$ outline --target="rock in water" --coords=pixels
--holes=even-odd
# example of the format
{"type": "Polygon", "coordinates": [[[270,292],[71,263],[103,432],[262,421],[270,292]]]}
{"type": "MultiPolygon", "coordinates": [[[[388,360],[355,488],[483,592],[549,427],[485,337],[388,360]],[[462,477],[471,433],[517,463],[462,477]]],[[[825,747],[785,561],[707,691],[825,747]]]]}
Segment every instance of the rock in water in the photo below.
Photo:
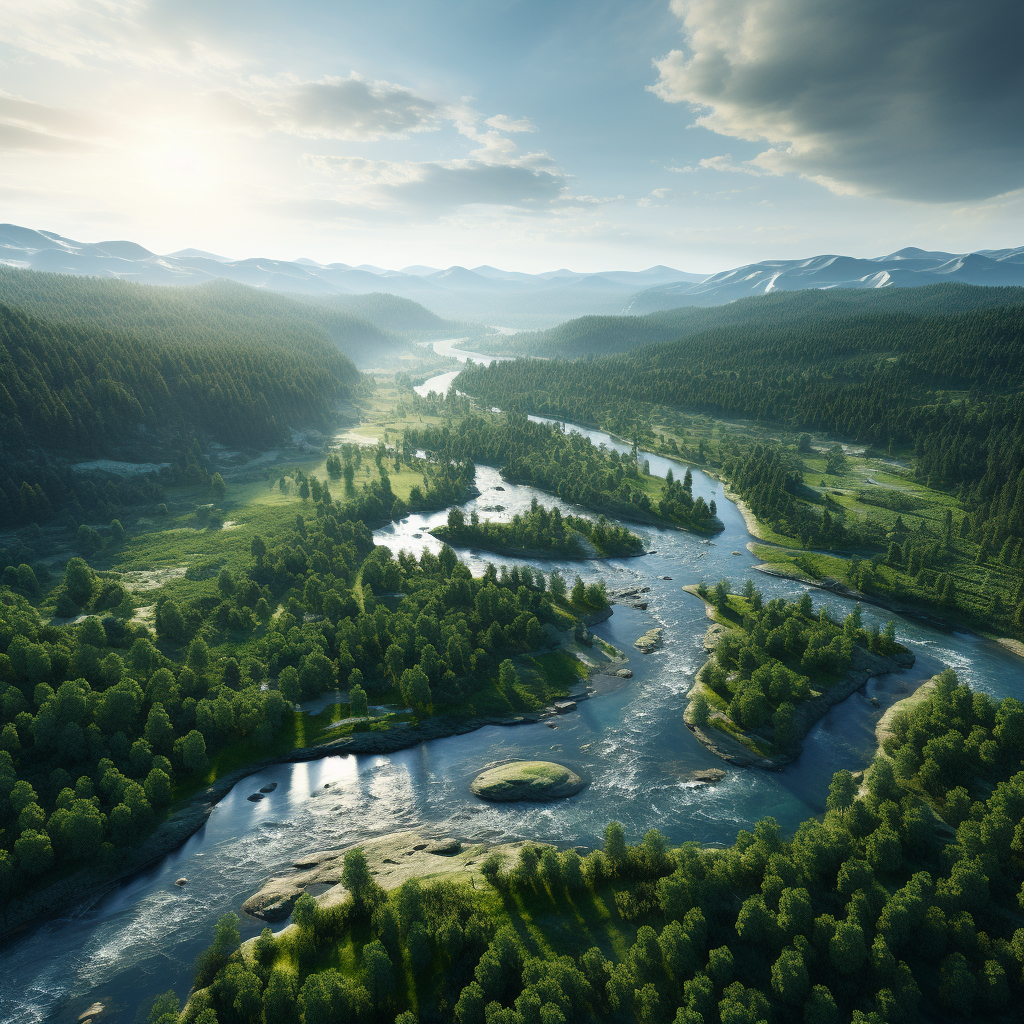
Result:
{"type": "Polygon", "coordinates": [[[179,887],[182,887],[186,885],[188,881],[187,877],[184,876],[177,879],[174,884],[179,887]]]}
{"type": "Polygon", "coordinates": [[[470,788],[474,795],[487,800],[500,802],[521,801],[550,801],[574,795],[585,788],[586,782],[570,769],[556,763],[543,761],[516,761],[483,770],[473,781],[470,788]]]}
{"type": "Polygon", "coordinates": [[[262,792],[258,792],[252,794],[247,797],[247,800],[254,802],[257,802],[265,798],[262,792]]]}
{"type": "Polygon", "coordinates": [[[277,788],[278,784],[277,782],[273,782],[261,787],[260,792],[265,794],[272,792],[277,788]]]}
{"type": "Polygon", "coordinates": [[[708,784],[716,783],[724,779],[727,773],[723,770],[719,769],[706,769],[693,771],[688,778],[692,781],[708,784]]]}
{"type": "Polygon", "coordinates": [[[663,631],[659,626],[646,632],[634,642],[634,646],[643,653],[649,653],[660,645],[663,631]]]}
{"type": "Polygon", "coordinates": [[[631,670],[627,668],[621,668],[616,671],[616,676],[622,678],[626,679],[631,678],[633,674],[631,670]]]}

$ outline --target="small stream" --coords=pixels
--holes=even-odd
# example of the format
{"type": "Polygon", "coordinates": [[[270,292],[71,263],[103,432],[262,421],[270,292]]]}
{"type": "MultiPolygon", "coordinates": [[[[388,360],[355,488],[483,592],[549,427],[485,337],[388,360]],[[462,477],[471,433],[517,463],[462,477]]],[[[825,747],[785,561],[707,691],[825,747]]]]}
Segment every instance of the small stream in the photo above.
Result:
{"type": "MultiPolygon", "coordinates": [[[[314,762],[274,766],[236,785],[194,837],[152,869],[124,882],[90,905],[75,907],[26,931],[4,946],[0,1017],[4,1022],[73,1021],[96,999],[109,1005],[103,1022],[133,1022],[141,1002],[172,987],[184,998],[191,984],[193,958],[208,944],[217,917],[239,906],[270,875],[284,871],[297,856],[416,826],[466,839],[499,840],[523,836],[564,846],[597,846],[609,819],[621,820],[632,840],[656,826],[674,843],[727,844],[764,815],[774,815],[789,833],[807,816],[822,813],[832,772],[863,767],[874,753],[873,730],[880,711],[947,664],[973,686],[997,696],[1024,696],[1020,661],[997,645],[970,634],[944,634],[898,618],[897,636],[918,655],[912,671],[875,680],[828,714],[806,738],[802,757],[779,773],[732,770],[718,787],[696,787],[686,779],[693,769],[720,766],[682,724],[683,697],[705,657],[701,641],[707,625],[701,603],[680,590],[682,584],[726,577],[739,586],[750,575],[767,597],[800,595],[800,584],[752,573],[745,522],[717,481],[693,469],[694,493],[715,499],[725,530],[710,542],[690,533],[631,525],[654,552],[637,558],[589,562],[526,562],[548,574],[557,567],[567,578],[604,579],[610,587],[649,586],[647,612],[620,607],[593,632],[630,654],[631,680],[597,676],[595,696],[554,723],[485,728],[384,756],[333,756],[314,762]],[[493,805],[470,795],[469,780],[488,762],[511,757],[554,759],[585,775],[591,786],[570,800],[548,805],[493,805]],[[645,657],[632,649],[633,640],[656,623],[666,629],[663,648],[645,657]],[[279,787],[258,804],[245,797],[271,781],[279,787]],[[173,882],[182,875],[190,881],[180,889],[173,882]]],[[[578,514],[580,510],[532,488],[505,483],[494,468],[477,467],[478,495],[463,506],[488,518],[507,519],[537,499],[578,514]]],[[[376,532],[375,540],[396,550],[440,549],[427,531],[446,520],[446,512],[411,516],[376,532]]],[[[657,475],[685,473],[683,463],[642,452],[657,475]]],[[[476,575],[490,561],[515,562],[481,552],[458,552],[476,575]]],[[[845,616],[851,602],[816,590],[814,600],[845,616]]],[[[455,372],[428,380],[421,388],[445,393],[455,372]]],[[[574,427],[598,443],[629,450],[602,432],[574,427]]],[[[263,923],[242,917],[243,938],[258,933],[263,923]]],[[[447,342],[445,354],[485,361],[492,357],[457,351],[447,342]]],[[[864,620],[884,622],[889,616],[866,606],[864,620]]]]}

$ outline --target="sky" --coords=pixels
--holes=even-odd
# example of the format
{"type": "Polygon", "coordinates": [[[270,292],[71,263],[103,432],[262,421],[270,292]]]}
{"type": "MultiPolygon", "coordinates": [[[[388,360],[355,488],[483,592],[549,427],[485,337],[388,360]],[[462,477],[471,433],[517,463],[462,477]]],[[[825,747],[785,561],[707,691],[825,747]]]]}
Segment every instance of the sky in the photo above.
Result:
{"type": "Polygon", "coordinates": [[[957,252],[1024,245],[1024,5],[1015,0],[688,0],[289,0],[0,0],[0,219],[89,241],[126,237],[162,254],[190,246],[235,258],[262,256],[390,267],[486,264],[519,271],[640,269],[658,264],[707,273],[754,261],[832,253],[874,257],[908,246],[957,252]]]}

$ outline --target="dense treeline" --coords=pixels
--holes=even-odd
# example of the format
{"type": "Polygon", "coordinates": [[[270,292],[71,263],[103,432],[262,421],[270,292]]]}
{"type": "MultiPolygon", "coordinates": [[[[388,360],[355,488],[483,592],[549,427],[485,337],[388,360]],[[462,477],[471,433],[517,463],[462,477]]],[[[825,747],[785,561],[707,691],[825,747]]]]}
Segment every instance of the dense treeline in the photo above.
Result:
{"type": "Polygon", "coordinates": [[[752,327],[768,330],[817,327],[839,317],[900,312],[915,315],[951,314],[1024,303],[1024,289],[983,287],[960,284],[940,284],[917,288],[857,289],[812,289],[748,297],[727,304],[709,307],[686,306],[639,316],[584,316],[542,332],[518,334],[508,338],[486,338],[487,350],[503,353],[565,358],[614,354],[723,328],[752,327]]]}
{"type": "MultiPolygon", "coordinates": [[[[1008,306],[957,314],[922,316],[901,313],[839,317],[814,325],[764,329],[740,326],[594,361],[522,360],[469,368],[460,378],[461,388],[499,407],[613,425],[621,430],[648,421],[658,408],[680,407],[716,415],[740,416],[790,429],[822,429],[886,450],[912,450],[919,479],[957,494],[968,514],[958,525],[959,536],[980,547],[979,564],[994,560],[1019,572],[1024,565],[1024,306],[1008,306]]],[[[804,487],[800,456],[766,444],[724,451],[720,464],[734,487],[760,518],[811,546],[842,550],[882,550],[895,541],[909,569],[906,545],[917,551],[912,574],[927,570],[921,596],[960,608],[949,573],[954,523],[947,522],[944,536],[910,536],[906,529],[889,536],[875,523],[848,523],[839,504],[804,487]]],[[[1024,593],[994,609],[999,628],[1024,629],[1024,593]]],[[[989,614],[992,594],[974,595],[962,611],[971,618],[989,614]]]]}
{"type": "Polygon", "coordinates": [[[198,439],[252,447],[282,442],[289,426],[327,427],[340,401],[351,396],[359,375],[351,361],[316,327],[297,321],[286,324],[272,317],[260,326],[261,304],[249,305],[249,290],[228,285],[190,290],[148,289],[119,282],[87,281],[78,278],[0,271],[0,292],[54,315],[45,320],[21,308],[0,306],[0,521],[44,522],[63,507],[82,519],[82,509],[103,506],[108,515],[122,503],[159,498],[144,482],[96,484],[69,471],[69,462],[106,457],[171,464],[174,478],[193,481],[204,477],[198,439]]]}
{"type": "Polygon", "coordinates": [[[514,515],[510,523],[480,522],[478,513],[474,511],[468,524],[461,508],[453,508],[449,513],[447,525],[431,530],[434,535],[456,547],[472,546],[502,554],[536,557],[581,559],[591,557],[622,557],[642,554],[644,549],[642,540],[623,526],[608,523],[603,516],[596,522],[580,516],[563,516],[557,507],[547,509],[534,498],[528,513],[514,515]]]}
{"type": "Polygon", "coordinates": [[[894,624],[890,621],[884,632],[864,629],[859,604],[841,624],[834,622],[825,607],[815,613],[809,592],[793,602],[780,598],[767,602],[748,579],[741,598],[730,597],[730,584],[723,579],[711,591],[702,583],[697,591],[716,606],[720,619],[731,620],[741,627],[721,633],[714,650],[714,656],[698,674],[703,690],[690,699],[695,725],[706,727],[719,712],[741,729],[765,740],[778,751],[785,751],[794,743],[793,720],[795,708],[812,697],[812,687],[819,692],[830,687],[850,666],[857,648],[888,656],[902,649],[895,641],[894,624]]]}
{"type": "Polygon", "coordinates": [[[346,903],[325,910],[309,895],[297,901],[292,927],[277,937],[267,928],[256,942],[238,951],[237,918],[222,918],[213,946],[199,961],[198,991],[181,1015],[172,993],[160,999],[150,1019],[159,1024],[243,1024],[454,1020],[460,1024],[560,1024],[573,1021],[614,1020],[651,1024],[735,1024],[795,1020],[816,1024],[905,1024],[949,1014],[995,1019],[1009,1012],[1021,996],[1024,935],[1017,903],[1024,877],[1024,771],[1024,708],[1012,698],[997,702],[963,685],[947,670],[926,700],[896,716],[892,735],[866,775],[862,790],[847,770],[833,776],[825,820],[809,819],[787,840],[773,818],[765,818],[728,849],[670,848],[655,830],[630,847],[619,824],[608,826],[604,848],[587,854],[526,845],[514,865],[492,857],[483,865],[488,886],[408,883],[387,894],[374,882],[360,849],[346,855],[344,884],[351,894],[346,903]],[[594,912],[598,902],[613,910],[614,942],[608,942],[609,921],[594,912]]]}
{"type": "Polygon", "coordinates": [[[470,414],[453,427],[412,429],[405,432],[403,444],[407,450],[451,450],[452,456],[500,466],[505,479],[534,486],[589,509],[630,518],[658,517],[690,529],[711,532],[722,529],[714,502],[705,503],[703,497],[692,498],[692,479],[661,481],[651,477],[635,457],[594,445],[589,439],[575,432],[566,433],[553,425],[532,422],[522,413],[497,419],[470,414]],[[648,487],[662,491],[659,499],[652,501],[648,487]]]}
{"type": "MultiPolygon", "coordinates": [[[[250,348],[270,345],[315,348],[330,337],[340,349],[366,342],[380,346],[389,343],[387,328],[353,310],[312,303],[223,280],[187,287],[165,287],[134,284],[130,282],[0,268],[0,302],[51,323],[118,334],[144,334],[147,339],[178,346],[186,339],[193,344],[250,348]]],[[[366,312],[386,312],[386,305],[366,303],[366,312]]]]}
{"type": "Polygon", "coordinates": [[[121,851],[147,835],[178,784],[203,776],[210,757],[227,745],[247,741],[255,758],[279,737],[287,742],[292,703],[339,687],[350,692],[353,715],[366,715],[367,696],[406,702],[422,717],[440,709],[470,715],[484,706],[506,711],[542,706],[548,696],[544,678],[521,679],[510,658],[551,646],[544,624],[571,625],[578,614],[607,606],[602,586],[577,584],[569,599],[562,576],[492,567],[475,580],[449,547],[419,559],[375,547],[366,521],[405,510],[384,478],[340,506],[317,479],[302,477],[313,517],[297,515],[292,533],[271,546],[257,535],[251,545],[252,565],[244,576],[221,571],[215,590],[188,602],[161,597],[155,606],[155,633],[131,619],[134,605],[120,583],[99,578],[82,558],[68,562],[57,608],[63,616],[89,615],[80,625],[47,625],[24,598],[5,589],[0,604],[0,895],[4,900],[55,865],[84,863],[96,857],[114,867],[121,851]]]}

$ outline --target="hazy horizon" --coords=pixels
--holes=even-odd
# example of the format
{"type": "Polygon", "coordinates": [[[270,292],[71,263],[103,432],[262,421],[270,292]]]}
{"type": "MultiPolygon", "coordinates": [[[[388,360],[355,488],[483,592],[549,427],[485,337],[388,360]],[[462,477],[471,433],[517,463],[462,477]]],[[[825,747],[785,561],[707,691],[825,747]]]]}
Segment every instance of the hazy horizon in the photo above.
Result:
{"type": "Polygon", "coordinates": [[[495,6],[470,2],[359,4],[304,0],[284,12],[269,3],[204,5],[153,0],[6,0],[0,30],[0,149],[0,219],[83,240],[131,239],[160,254],[192,247],[239,259],[256,256],[393,267],[489,265],[521,272],[639,270],[658,265],[704,274],[765,259],[836,253],[869,258],[912,246],[958,253],[1018,245],[1024,236],[1024,146],[1012,125],[1024,122],[1024,72],[1011,50],[1024,31],[1022,9],[1001,0],[963,9],[949,2],[880,7],[844,2],[824,10],[807,0],[646,0],[625,7],[574,0],[553,7],[526,0],[495,6]]]}

